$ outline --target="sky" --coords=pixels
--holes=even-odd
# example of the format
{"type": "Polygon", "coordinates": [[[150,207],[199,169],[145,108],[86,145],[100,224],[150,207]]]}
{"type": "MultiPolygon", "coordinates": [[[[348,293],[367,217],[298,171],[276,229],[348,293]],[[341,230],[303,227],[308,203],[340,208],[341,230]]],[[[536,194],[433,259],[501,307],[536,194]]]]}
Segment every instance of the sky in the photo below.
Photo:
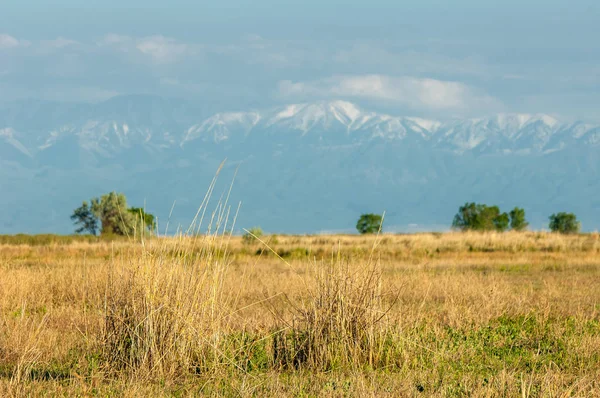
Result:
{"type": "Polygon", "coordinates": [[[600,4],[595,0],[554,1],[522,0],[487,1],[379,0],[290,0],[175,0],[165,1],[117,0],[64,0],[46,1],[0,0],[0,102],[32,99],[74,102],[99,102],[118,95],[147,94],[215,104],[229,111],[289,103],[341,99],[400,115],[442,118],[483,116],[501,112],[547,113],[566,121],[581,120],[600,123],[600,4]]]}

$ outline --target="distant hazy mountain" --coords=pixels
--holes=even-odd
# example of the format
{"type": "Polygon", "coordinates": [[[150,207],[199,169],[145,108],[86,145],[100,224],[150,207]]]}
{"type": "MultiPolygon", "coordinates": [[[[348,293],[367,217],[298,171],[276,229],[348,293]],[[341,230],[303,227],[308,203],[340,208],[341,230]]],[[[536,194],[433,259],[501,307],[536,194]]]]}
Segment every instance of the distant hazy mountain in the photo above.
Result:
{"type": "Polygon", "coordinates": [[[118,97],[99,104],[67,104],[27,101],[0,106],[0,233],[31,232],[71,232],[70,213],[83,200],[111,190],[125,191],[132,204],[143,205],[157,214],[163,227],[175,202],[169,230],[191,221],[221,160],[228,158],[217,193],[225,191],[238,169],[231,204],[243,203],[236,227],[262,226],[265,230],[283,232],[351,231],[360,213],[386,211],[387,229],[408,231],[447,228],[458,206],[469,200],[497,204],[508,210],[516,205],[524,207],[534,228],[545,226],[548,215],[557,211],[575,211],[588,231],[600,227],[600,156],[600,127],[581,122],[565,124],[547,115],[504,114],[478,119],[439,121],[371,112],[345,101],[286,105],[269,109],[213,113],[209,106],[195,106],[179,101],[147,96],[118,97]]]}

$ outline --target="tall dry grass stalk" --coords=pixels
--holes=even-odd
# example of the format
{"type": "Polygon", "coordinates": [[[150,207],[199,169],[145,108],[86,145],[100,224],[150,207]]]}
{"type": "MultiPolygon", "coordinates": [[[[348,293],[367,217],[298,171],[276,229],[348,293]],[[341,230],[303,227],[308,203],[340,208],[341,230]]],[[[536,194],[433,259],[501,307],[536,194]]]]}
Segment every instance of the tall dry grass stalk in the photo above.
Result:
{"type": "Polygon", "coordinates": [[[227,243],[237,215],[231,215],[228,204],[229,192],[217,202],[204,234],[201,229],[215,187],[216,175],[196,215],[185,234],[180,231],[175,239],[177,243],[155,240],[150,244],[142,239],[142,251],[140,256],[126,254],[112,259],[105,299],[105,321],[103,341],[103,354],[114,370],[125,370],[138,377],[158,377],[172,379],[184,374],[212,371],[220,364],[227,364],[229,360],[224,347],[228,316],[231,312],[233,296],[224,290],[224,282],[230,263],[227,243]]]}
{"type": "Polygon", "coordinates": [[[32,371],[39,363],[42,355],[38,346],[39,342],[40,334],[46,323],[46,319],[45,315],[40,321],[25,318],[26,306],[24,303],[21,311],[21,315],[11,321],[5,319],[0,324],[4,324],[2,328],[8,332],[8,335],[2,337],[12,343],[9,345],[0,341],[0,353],[4,358],[11,359],[14,364],[10,381],[11,385],[18,386],[25,380],[29,378],[32,371]],[[8,323],[12,323],[12,328],[8,327],[8,323]]]}

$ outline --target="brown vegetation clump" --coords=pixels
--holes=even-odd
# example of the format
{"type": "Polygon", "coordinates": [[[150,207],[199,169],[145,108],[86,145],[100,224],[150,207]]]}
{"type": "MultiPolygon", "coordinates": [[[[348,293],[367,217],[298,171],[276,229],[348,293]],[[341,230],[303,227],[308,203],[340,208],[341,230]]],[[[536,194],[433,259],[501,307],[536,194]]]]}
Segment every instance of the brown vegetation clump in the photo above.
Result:
{"type": "Polygon", "coordinates": [[[274,336],[274,361],[283,368],[304,368],[327,371],[337,368],[359,370],[366,367],[372,368],[384,366],[381,356],[381,347],[385,341],[388,330],[383,321],[391,308],[385,308],[382,299],[381,273],[378,265],[370,260],[358,269],[352,269],[349,264],[338,257],[329,263],[315,262],[313,280],[306,292],[307,296],[296,303],[288,300],[290,310],[291,320],[286,320],[284,315],[280,317],[281,323],[290,327],[274,336]]]}

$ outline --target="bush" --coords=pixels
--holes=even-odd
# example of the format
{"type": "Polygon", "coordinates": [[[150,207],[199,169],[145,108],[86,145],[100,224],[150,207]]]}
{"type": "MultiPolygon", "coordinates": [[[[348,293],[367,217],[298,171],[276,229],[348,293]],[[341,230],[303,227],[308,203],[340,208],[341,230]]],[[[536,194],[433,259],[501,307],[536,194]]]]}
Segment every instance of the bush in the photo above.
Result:
{"type": "Polygon", "coordinates": [[[279,240],[277,234],[276,236],[275,234],[270,236],[267,242],[268,245],[275,245],[279,244],[279,240]]]}
{"type": "Polygon", "coordinates": [[[259,227],[253,227],[245,233],[242,237],[242,242],[245,244],[250,244],[254,243],[257,238],[261,238],[263,236],[263,232],[261,228],[259,227]]]}

